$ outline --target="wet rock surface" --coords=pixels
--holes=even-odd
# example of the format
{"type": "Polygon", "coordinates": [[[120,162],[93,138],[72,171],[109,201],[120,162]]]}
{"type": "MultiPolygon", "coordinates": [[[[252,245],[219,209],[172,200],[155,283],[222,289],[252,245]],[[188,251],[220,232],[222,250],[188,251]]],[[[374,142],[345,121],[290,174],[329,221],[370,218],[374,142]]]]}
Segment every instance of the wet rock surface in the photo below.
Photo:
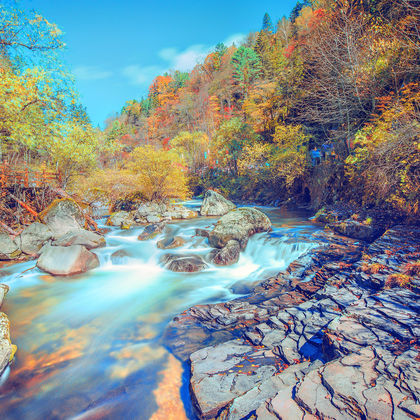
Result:
{"type": "Polygon", "coordinates": [[[215,250],[212,254],[211,258],[213,263],[217,265],[231,265],[239,261],[240,254],[241,248],[239,242],[235,240],[230,240],[221,250],[215,250]]]}
{"type": "Polygon", "coordinates": [[[317,235],[321,245],[289,266],[287,270],[257,286],[250,295],[229,302],[194,306],[174,319],[166,331],[165,342],[178,357],[191,363],[190,389],[194,406],[200,418],[241,419],[245,418],[288,419],[330,418],[335,419],[414,419],[420,416],[420,378],[419,361],[420,309],[418,274],[410,268],[420,257],[420,227],[394,226],[370,244],[323,231],[317,235]],[[389,283],[390,276],[410,281],[405,288],[389,283]]]}
{"type": "Polygon", "coordinates": [[[185,244],[185,240],[182,237],[176,236],[172,237],[165,238],[157,242],[157,247],[161,249],[172,249],[177,248],[185,244]]]}
{"type": "Polygon", "coordinates": [[[141,241],[152,239],[159,234],[162,233],[166,225],[165,223],[155,223],[157,224],[152,224],[145,227],[141,234],[138,236],[138,240],[143,240],[141,241]]]}

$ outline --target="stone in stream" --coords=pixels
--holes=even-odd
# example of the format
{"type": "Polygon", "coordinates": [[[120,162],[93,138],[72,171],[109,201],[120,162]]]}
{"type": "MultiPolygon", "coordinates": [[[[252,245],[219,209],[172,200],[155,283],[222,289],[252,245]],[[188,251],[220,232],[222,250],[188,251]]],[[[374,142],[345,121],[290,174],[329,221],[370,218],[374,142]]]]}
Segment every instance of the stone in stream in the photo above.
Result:
{"type": "Polygon", "coordinates": [[[166,225],[166,223],[155,223],[157,224],[152,224],[145,227],[142,233],[138,236],[138,240],[142,240],[141,241],[153,239],[155,237],[159,234],[162,233],[166,225]]]}
{"type": "Polygon", "coordinates": [[[235,264],[239,260],[240,254],[240,250],[241,250],[239,242],[235,240],[230,240],[222,249],[218,250],[213,250],[211,259],[213,263],[217,265],[223,265],[223,266],[235,264]]]}
{"type": "Polygon", "coordinates": [[[162,261],[169,270],[176,272],[195,272],[204,270],[207,266],[207,265],[202,258],[196,255],[184,255],[170,254],[166,254],[162,257],[162,261]]]}
{"type": "Polygon", "coordinates": [[[105,246],[106,244],[105,238],[101,235],[97,234],[93,232],[82,229],[70,231],[64,235],[53,242],[52,245],[57,246],[62,246],[81,245],[85,247],[89,250],[105,246]]]}
{"type": "Polygon", "coordinates": [[[38,268],[53,275],[65,276],[83,273],[99,266],[99,260],[97,255],[88,250],[84,247],[80,245],[74,245],[65,247],[45,245],[41,250],[41,254],[36,264],[38,268]]]}
{"type": "Polygon", "coordinates": [[[222,216],[232,210],[236,207],[233,203],[225,198],[220,194],[212,190],[208,190],[205,195],[200,210],[200,214],[203,216],[222,216]]]}
{"type": "Polygon", "coordinates": [[[114,265],[122,265],[126,264],[127,258],[131,257],[131,255],[125,250],[121,249],[112,253],[110,257],[111,260],[114,265]]]}
{"type": "Polygon", "coordinates": [[[16,242],[12,240],[8,233],[0,229],[0,260],[14,260],[18,258],[21,254],[21,252],[16,242]]]}
{"type": "Polygon", "coordinates": [[[185,240],[182,237],[176,236],[173,237],[165,238],[157,242],[157,247],[161,249],[173,249],[181,246],[185,244],[185,240]]]}
{"type": "Polygon", "coordinates": [[[126,211],[117,211],[119,212],[112,213],[107,220],[106,225],[118,227],[124,229],[128,229],[134,224],[134,220],[132,214],[126,211]]]}
{"type": "Polygon", "coordinates": [[[257,233],[271,230],[271,221],[265,214],[254,208],[245,207],[230,211],[219,219],[214,228],[209,234],[209,245],[215,248],[223,248],[230,240],[236,240],[240,245],[241,249],[245,249],[249,237],[257,233]]]}

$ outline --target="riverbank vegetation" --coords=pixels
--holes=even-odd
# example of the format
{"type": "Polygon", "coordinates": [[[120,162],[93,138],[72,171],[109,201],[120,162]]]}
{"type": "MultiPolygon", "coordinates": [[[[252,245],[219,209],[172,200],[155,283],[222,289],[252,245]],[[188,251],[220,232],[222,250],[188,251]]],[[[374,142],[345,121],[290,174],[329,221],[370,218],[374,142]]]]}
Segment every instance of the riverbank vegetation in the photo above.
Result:
{"type": "MultiPolygon", "coordinates": [[[[27,170],[40,174],[53,173],[53,182],[46,176],[38,178],[37,185],[63,188],[89,202],[101,200],[111,205],[122,199],[161,199],[184,198],[213,187],[232,198],[265,203],[292,200],[318,206],[339,201],[349,201],[358,205],[389,208],[402,214],[419,215],[419,182],[420,165],[419,152],[419,45],[418,26],[420,7],[414,0],[373,0],[306,0],[297,4],[290,15],[275,22],[266,14],[260,31],[250,33],[242,45],[226,46],[220,42],[191,72],[172,71],[156,76],[145,98],[129,99],[116,116],[108,119],[104,131],[93,127],[74,89],[72,78],[59,60],[59,50],[64,46],[60,30],[37,14],[26,14],[13,7],[1,7],[0,56],[0,122],[2,173],[2,189],[11,187],[21,202],[32,201],[26,188],[34,183],[27,170]],[[25,168],[26,176],[11,181],[10,168],[25,168]]],[[[22,206],[2,195],[2,212],[22,206]]]]}

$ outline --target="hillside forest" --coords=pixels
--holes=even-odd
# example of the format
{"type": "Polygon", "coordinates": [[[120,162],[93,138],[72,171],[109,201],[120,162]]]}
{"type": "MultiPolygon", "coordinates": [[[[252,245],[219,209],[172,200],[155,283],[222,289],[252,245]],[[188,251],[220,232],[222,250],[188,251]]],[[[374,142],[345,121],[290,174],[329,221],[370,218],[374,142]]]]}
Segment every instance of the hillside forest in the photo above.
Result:
{"type": "Polygon", "coordinates": [[[420,4],[411,0],[304,0],[297,3],[289,16],[274,23],[268,13],[264,14],[260,31],[250,33],[241,45],[226,46],[221,42],[190,72],[171,71],[155,77],[145,98],[127,98],[120,111],[107,120],[103,129],[94,127],[76,92],[73,78],[59,58],[64,45],[62,33],[57,26],[34,12],[26,12],[15,7],[0,6],[0,148],[1,174],[0,220],[10,228],[27,222],[58,194],[69,194],[87,204],[99,203],[125,209],[142,200],[185,199],[212,188],[235,200],[268,204],[290,202],[319,207],[327,203],[348,202],[361,206],[384,208],[408,217],[418,217],[420,194],[420,145],[419,32],[420,4]]]}

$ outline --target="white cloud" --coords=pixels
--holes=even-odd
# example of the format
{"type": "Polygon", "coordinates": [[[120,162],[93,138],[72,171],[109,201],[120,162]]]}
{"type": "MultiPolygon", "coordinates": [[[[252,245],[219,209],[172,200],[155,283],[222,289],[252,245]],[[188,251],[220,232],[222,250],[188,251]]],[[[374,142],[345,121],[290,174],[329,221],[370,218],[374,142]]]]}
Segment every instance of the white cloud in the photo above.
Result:
{"type": "Polygon", "coordinates": [[[149,84],[153,79],[155,77],[164,71],[158,66],[147,66],[143,67],[138,65],[130,65],[122,69],[122,74],[129,79],[130,83],[134,85],[140,85],[149,84]]]}
{"type": "Polygon", "coordinates": [[[167,48],[160,50],[158,53],[159,57],[167,61],[171,61],[176,57],[177,53],[177,49],[175,48],[167,48]]]}
{"type": "Polygon", "coordinates": [[[234,44],[238,47],[246,38],[246,35],[242,33],[237,33],[230,36],[223,41],[224,44],[229,47],[230,46],[234,44]]]}
{"type": "Polygon", "coordinates": [[[175,48],[166,48],[159,51],[158,54],[161,58],[168,62],[168,67],[173,70],[188,71],[192,70],[195,65],[203,60],[210,51],[209,47],[201,44],[197,44],[189,47],[182,51],[180,51],[175,48]]]}
{"type": "Polygon", "coordinates": [[[73,71],[73,73],[77,79],[82,80],[98,80],[105,79],[111,77],[113,73],[110,71],[104,70],[97,66],[77,66],[73,71]]]}

